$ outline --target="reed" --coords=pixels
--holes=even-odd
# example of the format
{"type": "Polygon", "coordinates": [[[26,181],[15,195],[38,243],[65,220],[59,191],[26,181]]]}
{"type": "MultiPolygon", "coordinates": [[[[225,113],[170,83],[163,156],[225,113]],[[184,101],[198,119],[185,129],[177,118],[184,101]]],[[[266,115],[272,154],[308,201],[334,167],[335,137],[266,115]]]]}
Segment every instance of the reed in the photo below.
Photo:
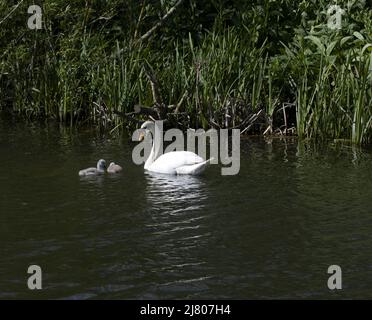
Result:
{"type": "MultiPolygon", "coordinates": [[[[129,126],[128,119],[117,115],[131,113],[137,104],[150,107],[154,104],[151,84],[146,76],[145,63],[151,66],[160,84],[160,92],[166,106],[183,101],[169,117],[175,125],[183,127],[211,127],[226,128],[239,127],[246,132],[272,134],[291,128],[303,139],[348,139],[357,145],[371,142],[372,78],[372,10],[368,4],[355,4],[350,9],[344,0],[339,5],[347,7],[348,13],[342,30],[334,31],[327,28],[324,14],[328,5],[326,1],[304,1],[298,6],[291,1],[253,1],[249,7],[243,2],[231,3],[227,1],[220,7],[212,6],[206,1],[179,2],[173,11],[174,2],[168,1],[145,5],[145,2],[128,1],[123,9],[121,1],[114,1],[71,4],[63,0],[54,0],[44,5],[44,30],[35,32],[20,28],[28,5],[24,2],[5,20],[0,15],[0,47],[0,109],[21,114],[30,119],[51,118],[70,126],[97,125],[110,129],[129,126]],[[165,19],[167,12],[173,12],[170,18],[165,19]],[[183,9],[186,15],[176,13],[183,9]]],[[[2,2],[0,12],[10,13],[9,7],[2,2]]]]}

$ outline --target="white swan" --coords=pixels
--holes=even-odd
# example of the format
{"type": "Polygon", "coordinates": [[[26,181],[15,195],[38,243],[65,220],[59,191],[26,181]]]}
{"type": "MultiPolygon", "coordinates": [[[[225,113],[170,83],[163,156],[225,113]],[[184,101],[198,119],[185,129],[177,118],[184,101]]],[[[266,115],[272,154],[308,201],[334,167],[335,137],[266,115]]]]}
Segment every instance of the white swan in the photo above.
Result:
{"type": "Polygon", "coordinates": [[[105,160],[101,159],[97,162],[97,167],[95,168],[93,167],[85,169],[79,171],[79,176],[87,176],[100,175],[105,173],[106,165],[106,164],[105,160]]]}
{"type": "MultiPolygon", "coordinates": [[[[205,170],[206,166],[211,162],[212,158],[206,161],[195,153],[188,151],[175,151],[166,153],[159,156],[161,151],[160,146],[154,143],[155,137],[154,139],[155,126],[153,121],[147,121],[141,125],[141,129],[145,129],[147,135],[151,132],[153,136],[153,140],[152,147],[150,154],[144,165],[144,169],[153,172],[167,174],[184,174],[195,175],[199,174],[205,170]]],[[[141,133],[139,141],[143,140],[145,134],[141,133]]]]}

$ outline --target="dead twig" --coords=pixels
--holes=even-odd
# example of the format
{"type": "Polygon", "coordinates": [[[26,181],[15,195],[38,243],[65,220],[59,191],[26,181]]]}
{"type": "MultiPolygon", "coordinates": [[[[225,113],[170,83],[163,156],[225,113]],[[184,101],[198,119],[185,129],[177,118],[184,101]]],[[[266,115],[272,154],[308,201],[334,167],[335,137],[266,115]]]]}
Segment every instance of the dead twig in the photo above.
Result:
{"type": "Polygon", "coordinates": [[[174,6],[155,24],[152,28],[143,35],[140,37],[138,41],[141,42],[146,40],[152,36],[166,21],[169,17],[173,15],[177,9],[183,2],[185,0],[178,0],[174,6]]]}
{"type": "Polygon", "coordinates": [[[185,92],[178,103],[176,104],[170,105],[169,104],[168,109],[174,109],[174,114],[178,114],[180,109],[182,106],[185,100],[188,96],[188,91],[186,90],[185,92]]]}
{"type": "Polygon", "coordinates": [[[12,10],[1,20],[0,21],[0,25],[8,19],[14,12],[23,2],[25,0],[21,0],[18,4],[14,6],[12,10]]]}
{"type": "Polygon", "coordinates": [[[263,111],[262,109],[260,110],[249,118],[249,120],[247,122],[250,124],[240,133],[243,134],[251,128],[255,122],[259,117],[263,111]]]}
{"type": "Polygon", "coordinates": [[[152,117],[156,119],[158,119],[158,114],[154,108],[142,106],[140,105],[135,105],[134,110],[135,110],[134,113],[137,114],[147,115],[152,117]]]}
{"type": "Polygon", "coordinates": [[[144,65],[144,69],[147,77],[150,82],[151,86],[154,103],[160,106],[163,104],[163,100],[161,94],[160,86],[154,71],[150,64],[146,61],[145,61],[144,65]]]}

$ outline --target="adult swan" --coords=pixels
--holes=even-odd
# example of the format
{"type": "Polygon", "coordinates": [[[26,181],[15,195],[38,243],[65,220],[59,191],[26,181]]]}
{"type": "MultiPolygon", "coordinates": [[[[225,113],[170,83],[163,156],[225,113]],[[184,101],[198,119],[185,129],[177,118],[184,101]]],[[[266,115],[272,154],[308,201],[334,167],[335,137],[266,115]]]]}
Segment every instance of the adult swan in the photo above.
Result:
{"type": "Polygon", "coordinates": [[[140,134],[140,141],[143,140],[144,136],[151,133],[153,137],[152,142],[152,146],[150,154],[144,165],[144,169],[151,172],[166,174],[183,174],[196,175],[202,173],[206,167],[211,162],[212,158],[206,161],[195,153],[188,151],[174,151],[159,155],[162,150],[160,150],[160,145],[156,143],[155,134],[155,124],[151,121],[147,121],[142,124],[141,129],[144,129],[146,133],[140,134]]]}

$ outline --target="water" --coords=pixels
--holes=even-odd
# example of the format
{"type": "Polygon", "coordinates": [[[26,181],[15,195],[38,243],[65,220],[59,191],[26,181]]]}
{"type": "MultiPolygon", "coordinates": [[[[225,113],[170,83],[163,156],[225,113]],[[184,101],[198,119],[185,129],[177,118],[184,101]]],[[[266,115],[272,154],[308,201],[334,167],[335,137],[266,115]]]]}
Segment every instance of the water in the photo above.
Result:
{"type": "Polygon", "coordinates": [[[241,170],[238,176],[221,176],[219,166],[210,167],[201,177],[149,175],[131,161],[132,144],[124,137],[109,137],[89,131],[71,131],[51,125],[28,125],[4,119],[0,124],[0,162],[2,170],[0,177],[0,298],[105,299],[220,299],[224,298],[247,299],[274,298],[372,298],[372,214],[371,210],[372,178],[372,153],[368,150],[355,150],[349,147],[329,145],[320,147],[302,145],[295,140],[278,140],[246,139],[242,141],[241,170]],[[93,165],[100,158],[117,161],[125,168],[121,175],[82,179],[77,176],[78,169],[93,165]],[[343,290],[331,292],[327,286],[327,267],[337,264],[343,268],[343,290]],[[43,291],[27,290],[27,267],[33,264],[41,266],[43,273],[43,291]]]}

